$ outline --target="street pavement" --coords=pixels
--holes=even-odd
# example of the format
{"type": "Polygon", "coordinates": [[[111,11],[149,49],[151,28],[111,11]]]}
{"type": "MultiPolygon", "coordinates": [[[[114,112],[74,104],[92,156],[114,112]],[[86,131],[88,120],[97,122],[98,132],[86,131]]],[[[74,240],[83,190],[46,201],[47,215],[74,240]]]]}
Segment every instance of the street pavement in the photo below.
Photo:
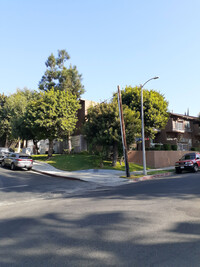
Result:
{"type": "Polygon", "coordinates": [[[75,194],[48,197],[52,190],[63,190],[80,186],[95,186],[95,184],[52,177],[22,170],[12,171],[8,168],[0,168],[1,191],[0,198],[3,193],[2,201],[6,198],[10,202],[0,207],[0,267],[44,267],[48,266],[91,267],[111,266],[116,267],[170,267],[200,267],[200,172],[194,173],[185,172],[181,174],[175,174],[170,177],[139,183],[132,183],[121,186],[100,188],[96,190],[85,191],[75,194]],[[20,201],[24,194],[26,194],[26,201],[20,201]],[[13,187],[19,185],[26,185],[26,187],[13,187]],[[37,195],[41,194],[43,198],[37,195]]]}
{"type": "MultiPolygon", "coordinates": [[[[126,176],[126,173],[123,171],[112,170],[98,169],[90,169],[86,170],[74,171],[72,172],[59,170],[48,164],[44,162],[34,161],[33,169],[31,170],[41,173],[53,176],[71,179],[75,179],[84,181],[89,182],[93,182],[100,185],[107,186],[117,186],[139,181],[145,180],[152,179],[159,176],[163,176],[170,175],[169,170],[174,169],[174,166],[169,167],[165,168],[156,169],[148,170],[149,171],[162,170],[166,170],[166,174],[153,175],[149,175],[145,176],[135,179],[130,179],[122,178],[122,176],[126,176]]],[[[134,174],[142,174],[142,171],[138,171],[136,172],[132,172],[131,175],[134,174]]]]}
{"type": "Polygon", "coordinates": [[[24,169],[20,169],[13,171],[10,170],[10,168],[0,168],[0,208],[4,206],[12,205],[18,203],[23,203],[23,202],[32,204],[34,201],[38,201],[38,199],[51,199],[72,196],[85,192],[85,193],[97,190],[103,186],[90,182],[84,182],[79,180],[71,179],[65,179],[57,177],[53,177],[43,174],[37,173],[39,172],[28,171],[24,169]]]}

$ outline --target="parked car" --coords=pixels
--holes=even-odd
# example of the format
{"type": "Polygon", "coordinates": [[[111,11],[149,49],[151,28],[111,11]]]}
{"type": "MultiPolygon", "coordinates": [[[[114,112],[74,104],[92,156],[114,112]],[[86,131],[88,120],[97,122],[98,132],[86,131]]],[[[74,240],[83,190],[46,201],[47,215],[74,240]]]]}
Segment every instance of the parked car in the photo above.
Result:
{"type": "Polygon", "coordinates": [[[176,173],[180,173],[184,170],[190,170],[194,172],[197,172],[199,170],[200,166],[200,153],[196,152],[192,152],[194,153],[188,153],[183,156],[180,160],[175,163],[175,165],[176,173]]]}
{"type": "Polygon", "coordinates": [[[4,157],[9,155],[9,153],[13,152],[13,150],[9,148],[1,147],[0,148],[0,164],[4,158],[4,157]]]}
{"type": "Polygon", "coordinates": [[[21,153],[10,153],[2,160],[1,167],[8,166],[12,169],[10,170],[15,170],[17,168],[27,168],[28,170],[32,169],[33,164],[33,160],[30,155],[21,153]]]}

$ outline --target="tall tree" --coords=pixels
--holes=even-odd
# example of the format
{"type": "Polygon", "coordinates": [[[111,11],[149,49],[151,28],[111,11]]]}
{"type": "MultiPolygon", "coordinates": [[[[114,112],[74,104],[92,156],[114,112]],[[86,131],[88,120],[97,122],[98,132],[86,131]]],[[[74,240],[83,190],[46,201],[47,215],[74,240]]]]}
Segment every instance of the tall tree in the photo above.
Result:
{"type": "MultiPolygon", "coordinates": [[[[150,91],[143,89],[143,99],[144,117],[145,133],[146,137],[149,137],[153,139],[156,133],[156,129],[160,129],[164,128],[167,122],[169,117],[168,112],[168,103],[163,95],[158,92],[154,90],[150,90],[150,91]]],[[[127,105],[130,109],[136,112],[141,112],[141,88],[137,86],[135,87],[131,87],[129,86],[122,90],[122,100],[123,104],[127,105]]]]}
{"type": "Polygon", "coordinates": [[[40,92],[35,99],[31,101],[28,105],[27,110],[25,115],[26,123],[33,132],[37,136],[41,139],[49,139],[49,145],[48,156],[51,157],[53,152],[53,139],[61,139],[72,133],[75,128],[77,120],[77,112],[80,107],[79,102],[74,95],[70,92],[56,90],[52,89],[48,90],[45,92],[40,92]]]}
{"type": "Polygon", "coordinates": [[[0,136],[2,145],[3,145],[8,148],[9,142],[11,139],[12,133],[11,118],[11,114],[8,104],[7,106],[7,101],[8,97],[3,94],[0,94],[0,136]]]}
{"type": "Polygon", "coordinates": [[[7,110],[9,110],[9,113],[11,117],[10,120],[13,138],[18,139],[19,144],[19,148],[20,150],[21,139],[24,139],[25,128],[24,121],[24,116],[28,102],[32,99],[34,92],[26,88],[22,89],[17,89],[16,93],[13,94],[8,97],[6,102],[7,110]]]}
{"type": "Polygon", "coordinates": [[[40,82],[39,81],[39,86],[40,90],[44,90],[45,91],[50,90],[53,86],[54,90],[61,90],[70,92],[76,96],[78,100],[80,97],[84,92],[84,87],[81,82],[82,80],[82,75],[78,73],[76,66],[72,66],[70,63],[69,68],[65,66],[66,61],[70,59],[70,57],[66,50],[58,50],[58,56],[57,58],[52,54],[49,56],[45,64],[47,68],[40,82]]]}
{"type": "MultiPolygon", "coordinates": [[[[116,100],[111,103],[102,103],[90,108],[87,115],[86,120],[84,127],[84,131],[87,140],[89,144],[102,146],[105,148],[112,148],[113,156],[113,166],[115,166],[117,161],[118,153],[118,149],[121,144],[122,140],[121,135],[120,120],[119,115],[118,104],[116,100]]],[[[126,134],[127,144],[129,145],[134,142],[134,140],[140,130],[139,117],[139,113],[138,113],[127,108],[127,106],[124,106],[124,119],[126,127],[126,134]]]]}

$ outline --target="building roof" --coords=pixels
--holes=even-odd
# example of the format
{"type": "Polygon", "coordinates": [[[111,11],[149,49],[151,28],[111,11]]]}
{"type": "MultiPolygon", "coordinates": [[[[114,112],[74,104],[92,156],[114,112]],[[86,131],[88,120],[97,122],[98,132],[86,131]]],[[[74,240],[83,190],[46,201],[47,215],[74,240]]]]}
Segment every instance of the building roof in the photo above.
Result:
{"type": "Polygon", "coordinates": [[[181,114],[173,113],[170,112],[170,114],[171,116],[180,117],[187,120],[199,120],[199,118],[194,116],[186,115],[181,114]]]}

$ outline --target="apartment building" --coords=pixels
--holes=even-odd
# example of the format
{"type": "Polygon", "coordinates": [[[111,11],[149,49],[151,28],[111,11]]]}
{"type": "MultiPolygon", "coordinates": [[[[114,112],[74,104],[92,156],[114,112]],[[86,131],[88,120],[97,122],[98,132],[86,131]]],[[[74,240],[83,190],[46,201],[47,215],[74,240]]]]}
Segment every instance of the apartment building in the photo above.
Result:
{"type": "Polygon", "coordinates": [[[177,145],[178,150],[189,150],[192,148],[196,148],[200,150],[200,125],[198,117],[195,117],[187,115],[183,115],[174,113],[170,113],[170,115],[169,120],[164,130],[158,131],[158,132],[153,142],[156,143],[166,144],[177,145]]]}

